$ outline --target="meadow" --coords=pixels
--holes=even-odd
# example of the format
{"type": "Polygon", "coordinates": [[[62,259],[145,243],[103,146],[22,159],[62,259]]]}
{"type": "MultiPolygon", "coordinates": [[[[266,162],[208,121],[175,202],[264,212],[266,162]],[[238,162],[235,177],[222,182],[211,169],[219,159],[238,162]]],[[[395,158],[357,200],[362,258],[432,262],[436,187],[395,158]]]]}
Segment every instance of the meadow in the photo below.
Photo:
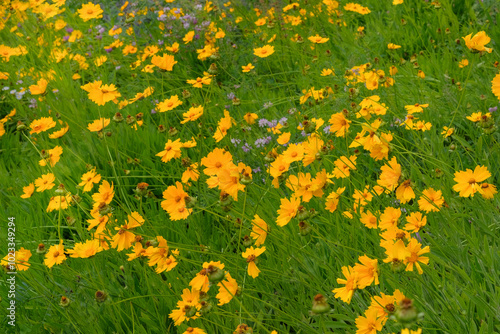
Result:
{"type": "Polygon", "coordinates": [[[496,188],[500,177],[499,113],[500,89],[500,3],[494,0],[366,0],[357,2],[329,0],[264,1],[146,0],[141,1],[5,0],[0,4],[0,285],[1,333],[120,333],[239,334],[402,333],[500,333],[500,203],[496,188]]]}

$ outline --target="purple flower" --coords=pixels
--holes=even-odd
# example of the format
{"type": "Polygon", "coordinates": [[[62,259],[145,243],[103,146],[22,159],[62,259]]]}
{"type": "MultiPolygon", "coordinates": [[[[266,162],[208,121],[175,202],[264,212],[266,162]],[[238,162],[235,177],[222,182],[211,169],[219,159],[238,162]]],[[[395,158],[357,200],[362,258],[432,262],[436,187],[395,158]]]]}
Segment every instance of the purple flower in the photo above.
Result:
{"type": "Polygon", "coordinates": [[[328,134],[330,130],[330,127],[332,126],[328,125],[324,127],[323,132],[326,134],[328,134]]]}
{"type": "Polygon", "coordinates": [[[70,36],[68,35],[64,36],[63,39],[64,41],[68,41],[70,36]]]}
{"type": "Polygon", "coordinates": [[[234,93],[233,92],[229,92],[231,93],[227,94],[227,98],[230,100],[232,100],[236,97],[234,93]]]}
{"type": "Polygon", "coordinates": [[[113,48],[109,48],[105,49],[106,52],[109,53],[113,51],[113,48]]]}
{"type": "Polygon", "coordinates": [[[262,127],[269,126],[270,122],[266,119],[264,118],[262,118],[258,120],[259,127],[262,127]]]}
{"type": "Polygon", "coordinates": [[[494,106],[496,107],[489,108],[488,111],[491,112],[496,112],[498,108],[499,107],[494,106]]]}
{"type": "Polygon", "coordinates": [[[257,173],[261,172],[261,168],[259,167],[254,168],[252,169],[252,173],[257,173]]]}
{"type": "Polygon", "coordinates": [[[67,33],[72,33],[74,29],[70,27],[66,27],[65,29],[67,33]]]}
{"type": "Polygon", "coordinates": [[[243,147],[242,148],[243,151],[246,152],[250,151],[252,149],[249,145],[248,143],[245,143],[243,147]]]}

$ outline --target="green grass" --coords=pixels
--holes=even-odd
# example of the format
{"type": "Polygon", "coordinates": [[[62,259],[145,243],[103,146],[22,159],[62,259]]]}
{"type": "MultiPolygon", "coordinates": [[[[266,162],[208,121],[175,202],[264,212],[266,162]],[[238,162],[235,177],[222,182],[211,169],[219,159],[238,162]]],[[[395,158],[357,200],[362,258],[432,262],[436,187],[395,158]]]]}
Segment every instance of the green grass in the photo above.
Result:
{"type": "MultiPolygon", "coordinates": [[[[481,126],[465,117],[499,106],[490,81],[498,74],[499,6],[495,1],[440,1],[440,5],[418,0],[392,6],[392,1],[363,1],[371,12],[365,15],[345,10],[345,0],[330,15],[322,1],[296,1],[301,7],[282,13],[288,2],[272,5],[267,2],[212,2],[218,7],[208,12],[191,1],[160,2],[147,0],[129,6],[119,15],[122,2],[100,2],[105,17],[83,21],[76,12],[85,2],[67,0],[64,11],[46,20],[31,7],[21,12],[0,4],[4,25],[0,32],[2,46],[24,47],[28,53],[0,60],[0,72],[8,74],[0,89],[0,119],[15,109],[17,113],[4,122],[5,133],[0,137],[0,254],[7,255],[8,217],[16,217],[15,245],[31,251],[28,270],[16,273],[16,327],[11,326],[5,316],[0,322],[2,333],[185,333],[188,327],[202,328],[207,333],[232,333],[242,322],[253,328],[253,333],[356,333],[356,319],[364,315],[374,297],[400,290],[422,315],[408,324],[389,316],[381,332],[398,333],[407,328],[428,333],[495,333],[500,331],[499,199],[484,199],[479,192],[466,199],[453,190],[455,173],[484,165],[492,175],[484,181],[497,186],[500,175],[500,147],[497,127],[481,126]],[[398,227],[404,228],[408,214],[419,211],[418,199],[426,188],[441,190],[446,203],[439,211],[427,213],[427,225],[411,237],[430,249],[428,265],[422,264],[423,274],[413,271],[394,272],[380,243],[382,230],[364,227],[352,195],[369,185],[372,195],[383,166],[395,156],[403,172],[398,184],[409,179],[416,197],[407,203],[398,202],[395,190],[375,196],[363,207],[378,216],[388,207],[402,208],[398,227]],[[176,268],[158,274],[145,257],[127,261],[133,248],[119,252],[111,247],[88,258],[69,258],[50,268],[44,264],[46,253],[37,253],[38,244],[44,244],[46,250],[64,240],[65,251],[95,236],[87,229],[98,184],[85,193],[80,185],[82,175],[92,168],[114,187],[114,197],[109,206],[113,213],[105,232],[111,239],[133,211],[139,213],[146,222],[130,231],[143,238],[143,245],[159,236],[166,239],[171,250],[179,249],[176,268]],[[225,305],[218,306],[216,283],[208,291],[209,312],[176,326],[169,316],[204,263],[220,260],[242,291],[225,305]],[[317,213],[304,220],[312,227],[308,235],[301,235],[297,216],[282,228],[276,224],[281,199],[290,199],[294,191],[285,185],[289,175],[333,173],[336,159],[357,155],[356,167],[347,178],[332,177],[323,187],[324,194],[300,204],[317,213]],[[327,146],[313,163],[293,162],[277,189],[271,184],[269,153],[286,151],[262,119],[279,121],[286,117],[281,132],[291,132],[290,144],[308,140],[297,127],[315,117],[326,122],[314,132],[327,146]],[[231,153],[233,163],[252,167],[252,180],[229,206],[220,205],[220,188],[209,188],[202,160],[217,147],[231,153]],[[344,266],[354,266],[362,255],[378,260],[380,284],[356,290],[349,304],[334,296],[344,266]],[[182,186],[197,201],[187,219],[175,220],[162,208],[163,192],[182,178],[187,157],[199,166],[200,178],[182,186]],[[357,133],[380,116],[382,122],[375,134],[392,133],[387,157],[376,161],[363,146],[351,147],[357,133]],[[256,213],[270,226],[263,254],[258,257],[259,277],[249,277],[244,257],[256,213]],[[151,86],[154,94],[121,108],[112,100],[99,107],[80,86],[99,80],[116,86],[121,95],[117,102],[128,100],[151,86]],[[370,90],[364,82],[350,83],[345,77],[353,67],[369,63],[369,69],[383,70],[387,81],[390,66],[397,66],[393,85],[370,90]],[[157,45],[161,57],[175,41],[180,44],[173,71],[141,71],[152,62],[150,56],[135,68],[130,67],[148,46],[157,45]],[[407,115],[405,105],[430,104],[417,118],[433,125],[428,131],[410,130],[401,125],[407,115]],[[212,22],[227,35],[214,41],[218,54],[205,60],[198,59],[196,50],[204,48],[208,23],[212,22]],[[360,101],[376,94],[388,109],[385,115],[372,115],[371,120],[356,117],[360,101]],[[181,148],[182,156],[165,163],[157,155],[168,140],[186,142],[194,138],[197,147],[181,148]],[[59,184],[82,200],[63,209],[46,212],[59,184]],[[345,138],[324,130],[331,116],[346,109],[351,125],[345,138]],[[53,188],[22,199],[23,189],[47,172],[56,176],[53,188]],[[490,38],[491,53],[469,51],[462,37],[484,31],[490,38]],[[185,28],[180,19],[157,20],[163,7],[178,8],[198,21],[185,28]],[[57,146],[64,148],[60,160],[53,166],[40,166],[41,152],[57,146]],[[220,143],[213,137],[226,108],[234,122],[220,143]],[[53,117],[57,126],[42,133],[30,133],[30,123],[43,117],[53,117]],[[203,76],[213,63],[218,68],[210,84],[196,89],[185,81],[203,76]],[[152,112],[158,103],[177,94],[183,104],[168,112],[152,112]],[[346,188],[334,213],[325,210],[326,197],[339,188],[346,188]],[[183,113],[195,105],[202,105],[205,113],[195,121],[182,124],[183,113]],[[311,314],[315,295],[324,295],[331,310],[323,314],[311,314]],[[44,76],[49,81],[45,95],[32,95],[28,89],[44,76]],[[124,45],[108,52],[104,48],[117,40],[107,33],[115,25],[123,29],[118,38],[124,45]],[[101,117],[111,119],[110,124],[98,133],[89,131],[86,126],[101,117]],[[275,53],[263,59],[254,55],[254,48],[272,44],[275,53]],[[299,101],[312,88],[324,91],[323,98],[299,101]],[[83,33],[76,42],[65,41],[68,26],[83,33]],[[69,131],[59,139],[51,139],[48,135],[68,123],[69,131]],[[185,45],[182,38],[196,26],[200,37],[185,45]],[[135,190],[140,182],[148,183],[149,196],[138,196],[135,190]],[[313,44],[306,38],[318,34],[329,39],[325,44],[313,44]],[[58,63],[50,56],[55,48],[69,54],[58,63]],[[112,120],[116,112],[135,119],[129,124],[112,120]],[[123,55],[122,48],[133,43],[138,53],[123,55]],[[259,116],[251,126],[243,118],[249,112],[259,116]],[[101,303],[95,300],[96,291],[104,291],[108,299],[101,303]],[[288,23],[287,15],[303,18],[300,25],[288,23]],[[441,134],[444,126],[456,129],[448,139],[441,134]],[[334,68],[336,75],[320,76],[322,69],[334,68]],[[98,68],[93,61],[104,55],[108,60],[98,68]],[[251,62],[256,68],[244,74],[241,67],[251,62]],[[89,68],[70,58],[81,54],[89,68]],[[255,22],[263,16],[272,21],[258,27],[255,22]],[[54,29],[56,20],[65,20],[66,28],[54,29]],[[59,305],[63,296],[71,300],[67,308],[59,305]],[[398,50],[388,50],[388,43],[402,45],[398,50]],[[464,69],[457,66],[463,58],[470,62],[464,69]],[[95,38],[99,27],[104,28],[101,39],[95,38]],[[18,98],[12,91],[28,91],[18,98]],[[426,78],[416,76],[421,69],[426,78]],[[135,120],[142,113],[142,124],[135,120]],[[297,33],[304,42],[295,41],[297,33]]],[[[10,300],[5,279],[13,275],[4,269],[0,283],[1,308],[6,308],[10,300]]],[[[491,111],[491,124],[498,124],[500,110],[491,111]]]]}

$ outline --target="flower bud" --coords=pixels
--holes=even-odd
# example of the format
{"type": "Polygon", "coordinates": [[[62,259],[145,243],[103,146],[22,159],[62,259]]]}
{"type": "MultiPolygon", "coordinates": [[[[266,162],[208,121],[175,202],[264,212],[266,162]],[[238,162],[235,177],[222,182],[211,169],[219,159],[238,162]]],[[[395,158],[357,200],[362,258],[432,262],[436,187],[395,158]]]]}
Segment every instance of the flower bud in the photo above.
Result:
{"type": "Polygon", "coordinates": [[[117,123],[119,123],[123,121],[124,119],[122,114],[118,112],[113,116],[113,121],[117,123]]]}
{"type": "Polygon", "coordinates": [[[42,243],[40,243],[37,248],[36,252],[38,253],[36,254],[45,254],[46,252],[46,248],[44,244],[42,243]]]}
{"type": "Polygon", "coordinates": [[[312,230],[311,224],[310,226],[307,222],[303,221],[300,221],[302,222],[299,222],[299,231],[300,235],[305,236],[309,234],[312,230]]]}
{"type": "Polygon", "coordinates": [[[297,218],[302,221],[308,219],[310,217],[310,213],[303,205],[299,206],[297,213],[297,218]]]}
{"type": "Polygon", "coordinates": [[[413,301],[411,299],[405,298],[399,302],[399,304],[395,314],[397,321],[401,323],[403,326],[408,327],[411,325],[417,320],[418,314],[416,307],[413,305],[413,301]]]}
{"type": "Polygon", "coordinates": [[[196,197],[189,196],[185,197],[185,205],[187,209],[192,208],[196,205],[197,201],[197,197],[196,197]]]}
{"type": "Polygon", "coordinates": [[[207,272],[207,276],[210,282],[215,283],[219,282],[223,279],[225,275],[224,271],[219,268],[215,266],[210,265],[207,269],[206,272],[207,272]]]}
{"type": "Polygon", "coordinates": [[[60,303],[60,306],[64,307],[68,307],[71,301],[70,300],[70,299],[64,296],[62,296],[59,305],[60,303]]]}
{"type": "Polygon", "coordinates": [[[107,294],[104,292],[100,290],[97,290],[95,294],[95,298],[97,302],[102,302],[106,301],[107,297],[107,294]]]}
{"type": "Polygon", "coordinates": [[[312,312],[315,314],[322,314],[327,312],[330,311],[331,307],[330,306],[327,302],[327,298],[325,298],[322,294],[318,294],[314,297],[312,307],[312,312]]]}

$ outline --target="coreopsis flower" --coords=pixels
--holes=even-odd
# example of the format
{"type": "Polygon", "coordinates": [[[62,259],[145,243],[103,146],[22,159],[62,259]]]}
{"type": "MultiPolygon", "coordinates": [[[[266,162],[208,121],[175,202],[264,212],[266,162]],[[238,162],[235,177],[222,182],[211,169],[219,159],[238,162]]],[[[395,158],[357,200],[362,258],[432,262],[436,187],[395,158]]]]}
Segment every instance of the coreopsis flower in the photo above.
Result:
{"type": "Polygon", "coordinates": [[[393,43],[389,43],[388,45],[388,49],[391,50],[393,50],[401,48],[401,45],[398,45],[393,43]]]}
{"type": "Polygon", "coordinates": [[[277,139],[277,143],[281,145],[284,145],[288,143],[290,139],[291,135],[291,133],[289,132],[283,132],[277,139]]]}
{"type": "Polygon", "coordinates": [[[391,191],[393,191],[398,186],[401,175],[401,165],[398,164],[395,156],[388,163],[388,164],[381,167],[382,172],[380,175],[379,180],[377,180],[377,184],[391,191]]]}
{"type": "Polygon", "coordinates": [[[92,219],[88,219],[87,222],[89,225],[87,228],[88,232],[89,231],[95,227],[97,227],[96,232],[97,233],[101,233],[104,231],[109,220],[112,215],[111,213],[105,214],[103,215],[99,214],[98,210],[91,210],[90,214],[93,218],[92,219]]]}
{"type": "Polygon", "coordinates": [[[48,206],[46,210],[47,212],[51,212],[55,210],[62,210],[67,209],[72,201],[72,197],[69,193],[64,196],[52,196],[50,200],[48,206]]]}
{"type": "Polygon", "coordinates": [[[193,290],[196,290],[206,292],[208,291],[210,286],[210,282],[215,282],[219,281],[223,279],[225,275],[223,269],[226,266],[219,261],[216,262],[213,261],[209,262],[203,262],[203,269],[191,280],[189,284],[193,290]]]}
{"type": "Polygon", "coordinates": [[[100,106],[106,105],[105,104],[110,101],[117,101],[117,98],[121,96],[114,84],[105,85],[101,85],[101,81],[97,81],[89,84],[80,87],[88,92],[88,98],[95,103],[100,106]]]}
{"type": "Polygon", "coordinates": [[[257,119],[258,119],[258,115],[254,113],[248,113],[243,117],[246,122],[250,125],[254,124],[257,119]]]}
{"type": "Polygon", "coordinates": [[[82,181],[79,185],[79,186],[83,186],[83,192],[86,192],[91,191],[94,185],[99,183],[101,179],[101,175],[96,172],[95,169],[93,169],[82,175],[81,179],[82,181]]]}
{"type": "Polygon", "coordinates": [[[180,325],[184,321],[198,318],[200,315],[199,310],[201,309],[200,298],[200,291],[194,290],[184,289],[181,296],[182,300],[177,303],[178,309],[174,309],[168,316],[174,321],[174,325],[176,326],[180,325]]]}
{"type": "MultiPolygon", "coordinates": [[[[157,236],[158,245],[157,247],[149,246],[142,255],[149,258],[148,264],[151,268],[151,266],[157,266],[155,272],[159,274],[165,271],[169,271],[176,267],[178,263],[174,255],[178,255],[178,250],[170,251],[166,241],[162,236],[157,236]]],[[[139,242],[135,245],[140,244],[139,242]]],[[[130,262],[130,255],[129,260],[130,262]]]]}
{"type": "Polygon", "coordinates": [[[360,316],[355,319],[357,329],[356,334],[376,334],[378,330],[381,331],[385,322],[387,318],[378,316],[378,310],[368,308],[365,312],[364,316],[360,316]]]}
{"type": "Polygon", "coordinates": [[[282,227],[288,224],[292,218],[294,218],[296,215],[300,205],[300,198],[293,197],[289,200],[286,198],[280,199],[281,204],[279,209],[277,210],[278,216],[276,222],[278,226],[282,227]]]}
{"type": "Polygon", "coordinates": [[[187,82],[189,84],[196,88],[202,88],[204,84],[205,85],[210,85],[212,79],[210,77],[206,76],[202,77],[203,78],[198,77],[195,79],[188,79],[187,82]]]}
{"type": "Polygon", "coordinates": [[[146,256],[146,248],[145,250],[140,242],[136,242],[134,246],[133,253],[130,253],[126,254],[128,257],[127,261],[131,261],[137,258],[146,256]]]}
{"type": "Polygon", "coordinates": [[[364,206],[373,199],[373,195],[370,191],[370,189],[369,185],[366,185],[364,189],[362,191],[357,189],[354,190],[354,193],[352,197],[356,200],[355,201],[354,207],[356,211],[358,206],[364,206]]]}
{"type": "Polygon", "coordinates": [[[424,108],[426,108],[430,105],[428,104],[421,104],[417,103],[413,105],[406,105],[405,108],[407,110],[408,114],[421,113],[423,112],[424,108]]]}
{"type": "Polygon", "coordinates": [[[492,39],[490,37],[486,35],[485,31],[481,31],[477,33],[472,37],[472,33],[464,37],[461,38],[463,38],[465,42],[467,47],[471,50],[476,51],[485,51],[491,54],[492,50],[493,49],[485,47],[485,45],[489,43],[492,39]]]}
{"type": "Polygon", "coordinates": [[[377,218],[371,211],[367,210],[368,211],[361,212],[360,219],[361,223],[362,223],[368,228],[372,229],[376,229],[378,226],[377,222],[377,218]]]}
{"type": "Polygon", "coordinates": [[[189,216],[193,209],[186,208],[186,198],[190,196],[184,191],[181,183],[177,181],[175,186],[169,186],[163,193],[163,197],[165,200],[161,202],[162,208],[169,213],[171,220],[178,220],[185,219],[189,216]]]}
{"type": "Polygon", "coordinates": [[[161,157],[161,161],[165,163],[166,163],[173,159],[177,159],[181,157],[181,148],[183,147],[183,143],[181,143],[179,138],[174,141],[173,141],[169,139],[168,141],[165,145],[164,150],[155,155],[161,157]]]}
{"type": "Polygon", "coordinates": [[[355,290],[356,290],[358,285],[357,274],[351,266],[342,266],[342,272],[345,278],[346,279],[337,278],[337,283],[345,285],[344,287],[334,289],[332,292],[335,293],[335,298],[339,298],[343,301],[349,304],[351,300],[355,290]]]}
{"type": "Polygon", "coordinates": [[[481,194],[483,198],[488,199],[492,199],[497,192],[497,189],[495,185],[486,183],[482,183],[481,186],[481,194]]]}
{"type": "Polygon", "coordinates": [[[405,271],[413,271],[414,264],[419,274],[423,274],[423,271],[419,263],[420,262],[424,264],[428,264],[430,258],[420,255],[431,252],[429,246],[427,246],[422,249],[421,246],[422,246],[417,240],[412,238],[406,247],[406,248],[409,253],[408,257],[404,260],[407,265],[405,271]]]}
{"type": "Polygon", "coordinates": [[[242,66],[242,71],[243,73],[247,73],[251,71],[251,70],[255,68],[255,66],[253,66],[250,62],[248,65],[242,66]]]}
{"type": "Polygon", "coordinates": [[[196,181],[198,180],[200,174],[198,170],[198,163],[194,163],[189,166],[186,169],[183,173],[181,178],[181,182],[185,184],[191,180],[196,181]]]}
{"type": "Polygon", "coordinates": [[[11,253],[7,254],[0,262],[0,266],[6,267],[10,271],[16,270],[17,271],[25,271],[29,269],[30,265],[28,261],[32,255],[31,251],[21,247],[20,249],[14,252],[14,261],[9,261],[9,258],[13,258],[12,257],[11,253]],[[10,263],[14,262],[14,265],[10,264],[10,263]]]}
{"type": "Polygon", "coordinates": [[[441,190],[437,190],[437,191],[432,188],[429,188],[422,191],[422,194],[418,201],[419,209],[428,213],[429,212],[434,211],[438,212],[445,202],[442,194],[441,190]]]}
{"type": "Polygon", "coordinates": [[[323,76],[335,75],[334,69],[333,68],[331,69],[325,69],[327,68],[323,69],[322,70],[320,75],[323,76]]]}
{"type": "Polygon", "coordinates": [[[220,148],[216,148],[211,152],[207,156],[201,159],[201,163],[205,168],[203,172],[207,175],[211,176],[218,175],[223,167],[232,162],[232,157],[231,153],[224,150],[220,148]]]}
{"type": "Polygon", "coordinates": [[[454,176],[454,181],[458,183],[453,186],[453,191],[459,192],[459,197],[473,197],[476,192],[482,193],[481,185],[478,183],[485,180],[491,176],[491,174],[488,170],[486,166],[477,166],[473,172],[471,169],[466,169],[466,171],[461,171],[455,172],[454,176]]]}
{"type": "Polygon", "coordinates": [[[310,173],[299,173],[298,176],[290,175],[286,183],[286,186],[293,191],[295,197],[302,197],[302,202],[309,202],[313,196],[317,197],[321,197],[323,195],[322,184],[314,184],[312,179],[310,173]]]}
{"type": "Polygon", "coordinates": [[[52,267],[56,264],[61,264],[67,258],[64,252],[63,240],[60,240],[60,241],[59,245],[52,245],[49,249],[49,250],[45,255],[44,263],[47,267],[51,268],[52,267]]]}
{"type": "Polygon", "coordinates": [[[417,330],[411,330],[407,328],[401,330],[401,334],[422,334],[422,328],[418,328],[417,330]]]}
{"type": "Polygon", "coordinates": [[[165,49],[170,52],[175,53],[177,53],[179,50],[179,45],[180,47],[179,43],[176,42],[174,43],[170,46],[166,46],[165,49]]]}
{"type": "Polygon", "coordinates": [[[345,156],[342,156],[334,161],[335,168],[333,171],[333,175],[337,178],[346,178],[350,176],[350,171],[352,170],[356,170],[356,162],[357,156],[353,155],[349,157],[349,158],[345,156]]]}
{"type": "Polygon", "coordinates": [[[415,198],[415,194],[412,188],[411,187],[411,180],[405,180],[396,190],[396,198],[403,204],[408,202],[414,198],[415,198]]]}
{"type": "Polygon", "coordinates": [[[103,203],[106,204],[110,204],[114,196],[114,188],[113,184],[110,185],[108,181],[104,180],[102,184],[99,187],[98,193],[96,193],[92,195],[93,201],[97,204],[103,203]]]}
{"type": "MultiPolygon", "coordinates": [[[[55,131],[49,135],[50,140],[51,139],[55,139],[60,138],[65,134],[67,133],[69,129],[69,126],[66,122],[66,125],[62,128],[59,130],[55,131]]],[[[60,120],[59,119],[60,124],[62,124],[64,123],[60,120]]]]}
{"type": "Polygon", "coordinates": [[[128,219],[125,224],[120,227],[114,227],[118,232],[113,238],[111,245],[112,248],[116,248],[118,252],[122,251],[124,249],[129,249],[132,245],[135,240],[135,235],[128,230],[141,226],[145,221],[140,214],[136,212],[132,212],[131,215],[128,215],[128,219]]]}
{"type": "Polygon", "coordinates": [[[128,103],[126,104],[137,102],[135,101],[141,100],[152,95],[154,91],[154,88],[152,87],[148,87],[142,92],[140,92],[136,94],[134,98],[130,99],[128,101],[124,100],[128,103]]]}
{"type": "Polygon", "coordinates": [[[236,329],[233,333],[234,334],[244,334],[253,333],[253,329],[249,326],[245,324],[239,324],[236,329]]]}
{"type": "Polygon", "coordinates": [[[98,239],[91,239],[93,240],[88,240],[84,243],[77,243],[75,244],[73,249],[71,250],[67,250],[67,253],[70,254],[70,257],[75,258],[88,258],[102,251],[103,249],[100,245],[100,243],[98,239]]]}
{"type": "Polygon", "coordinates": [[[495,96],[500,100],[500,73],[496,75],[491,82],[492,84],[492,91],[495,96]]]}
{"type": "Polygon", "coordinates": [[[156,66],[165,71],[171,71],[173,70],[173,66],[178,62],[174,60],[174,56],[166,54],[163,54],[163,56],[154,55],[152,58],[151,63],[156,66]]]}
{"type": "Polygon", "coordinates": [[[267,57],[271,55],[275,52],[274,47],[275,46],[266,45],[260,48],[255,48],[254,51],[254,55],[256,55],[258,57],[263,58],[267,57]]]}
{"type": "Polygon", "coordinates": [[[384,212],[380,215],[379,220],[379,227],[381,230],[385,230],[389,229],[393,227],[397,227],[399,219],[400,218],[402,213],[400,208],[388,207],[384,208],[384,212]]]}
{"type": "Polygon", "coordinates": [[[102,130],[103,128],[107,127],[110,123],[110,119],[106,118],[101,118],[97,120],[95,120],[91,123],[89,123],[87,127],[89,131],[94,132],[98,132],[102,130]]]}
{"type": "Polygon", "coordinates": [[[447,126],[443,126],[443,132],[442,130],[441,135],[445,138],[449,137],[450,136],[454,133],[455,129],[453,128],[448,128],[447,126]]]}
{"type": "Polygon", "coordinates": [[[30,134],[43,132],[48,130],[56,126],[56,122],[51,118],[53,117],[43,117],[41,118],[33,121],[30,125],[30,130],[31,128],[30,134]]]}
{"type": "MultiPolygon", "coordinates": [[[[229,194],[236,202],[238,199],[238,191],[244,191],[245,185],[240,182],[241,176],[240,172],[239,167],[235,165],[231,161],[231,163],[221,169],[218,175],[217,174],[218,180],[217,185],[223,192],[229,194]]],[[[251,175],[251,168],[248,174],[249,175],[251,175]]]]}
{"type": "Polygon", "coordinates": [[[302,144],[297,144],[293,143],[295,144],[290,144],[285,152],[283,152],[283,160],[285,163],[290,164],[297,161],[301,161],[303,159],[304,153],[304,148],[302,144]]]}
{"type": "Polygon", "coordinates": [[[199,105],[201,106],[191,107],[187,112],[183,113],[183,115],[184,119],[181,122],[181,124],[184,124],[190,121],[194,121],[196,120],[203,115],[204,110],[203,106],[199,105]]]}
{"type": "Polygon", "coordinates": [[[311,36],[307,39],[313,43],[320,44],[325,43],[330,39],[328,38],[319,36],[317,33],[315,36],[311,36]]]}
{"type": "Polygon", "coordinates": [[[182,333],[184,334],[208,334],[202,329],[198,328],[188,327],[185,332],[182,333]]]}
{"type": "Polygon", "coordinates": [[[314,133],[308,136],[306,141],[302,143],[304,150],[304,154],[302,162],[304,167],[309,165],[318,159],[318,155],[320,154],[321,150],[328,147],[324,145],[324,141],[320,138],[318,134],[314,133]]]}
{"type": "Polygon", "coordinates": [[[24,199],[29,198],[31,197],[35,190],[35,185],[34,183],[30,183],[28,186],[24,187],[23,188],[23,195],[19,196],[24,199]]]}
{"type": "Polygon", "coordinates": [[[103,11],[99,4],[95,5],[93,3],[89,2],[87,4],[83,4],[81,8],[78,11],[80,18],[84,20],[84,22],[85,22],[91,19],[96,19],[101,18],[104,16],[102,15],[103,11]]]}
{"type": "Polygon", "coordinates": [[[371,259],[365,255],[358,258],[361,264],[357,263],[354,267],[353,270],[357,275],[358,282],[357,280],[358,289],[363,289],[367,286],[371,285],[374,281],[375,286],[379,284],[378,273],[378,263],[377,259],[371,259]]]}
{"type": "Polygon", "coordinates": [[[386,249],[385,253],[386,253],[387,257],[384,261],[384,263],[391,263],[393,270],[399,271],[404,268],[404,263],[410,255],[410,253],[404,244],[403,240],[400,239],[395,242],[388,242],[380,245],[386,249]]]}
{"type": "Polygon", "coordinates": [[[54,180],[55,182],[55,175],[51,173],[47,173],[38,178],[34,181],[35,186],[37,187],[36,191],[39,192],[52,189],[55,185],[54,180]]]}
{"type": "Polygon", "coordinates": [[[417,74],[417,78],[418,77],[422,79],[425,79],[426,75],[425,74],[422,70],[418,70],[417,74]]]}
{"type": "Polygon", "coordinates": [[[213,136],[213,137],[216,141],[217,142],[221,141],[226,135],[228,130],[231,128],[233,123],[235,123],[233,119],[231,117],[228,110],[224,110],[224,117],[219,120],[217,128],[213,136]]]}
{"type": "Polygon", "coordinates": [[[333,114],[330,119],[329,122],[331,125],[329,131],[333,133],[335,133],[336,137],[345,137],[349,128],[351,121],[345,118],[345,117],[344,113],[340,112],[339,113],[333,114]]]}
{"type": "Polygon", "coordinates": [[[225,274],[225,276],[224,280],[216,284],[219,288],[219,291],[216,297],[219,300],[218,305],[221,306],[230,302],[234,296],[238,294],[239,288],[239,287],[235,279],[233,279],[229,273],[229,272],[225,274]]]}
{"type": "Polygon", "coordinates": [[[63,148],[59,146],[57,146],[53,148],[53,149],[43,152],[43,159],[39,161],[39,165],[42,166],[46,166],[48,161],[51,167],[54,167],[56,163],[60,160],[60,156],[63,152],[63,148]]]}
{"type": "Polygon", "coordinates": [[[248,264],[248,275],[252,277],[252,278],[256,278],[259,275],[260,271],[257,266],[256,263],[257,257],[261,255],[266,249],[266,247],[265,246],[260,248],[255,248],[255,250],[253,246],[248,248],[247,249],[246,251],[242,253],[242,257],[245,258],[248,264]]]}
{"type": "Polygon", "coordinates": [[[352,11],[360,14],[363,15],[369,14],[371,11],[366,7],[360,5],[356,3],[347,3],[344,7],[344,9],[348,11],[352,11]]]}
{"type": "Polygon", "coordinates": [[[263,244],[264,244],[265,241],[269,230],[267,223],[261,218],[256,214],[253,219],[252,222],[253,223],[252,230],[250,237],[254,239],[255,241],[255,246],[259,246],[263,244]]]}
{"type": "Polygon", "coordinates": [[[195,31],[189,31],[183,38],[184,44],[187,44],[192,41],[195,35],[195,31]]]}
{"type": "Polygon", "coordinates": [[[47,80],[42,78],[43,79],[38,80],[36,85],[33,85],[29,86],[30,93],[33,95],[41,95],[45,94],[48,83],[48,81],[47,80]]]}
{"type": "Polygon", "coordinates": [[[407,216],[405,220],[409,223],[405,225],[404,229],[413,232],[419,232],[422,227],[426,225],[427,221],[427,217],[423,215],[419,212],[414,212],[407,216]]]}
{"type": "Polygon", "coordinates": [[[462,59],[459,63],[459,65],[458,63],[459,68],[463,68],[469,65],[469,61],[466,59],[462,59]]]}

